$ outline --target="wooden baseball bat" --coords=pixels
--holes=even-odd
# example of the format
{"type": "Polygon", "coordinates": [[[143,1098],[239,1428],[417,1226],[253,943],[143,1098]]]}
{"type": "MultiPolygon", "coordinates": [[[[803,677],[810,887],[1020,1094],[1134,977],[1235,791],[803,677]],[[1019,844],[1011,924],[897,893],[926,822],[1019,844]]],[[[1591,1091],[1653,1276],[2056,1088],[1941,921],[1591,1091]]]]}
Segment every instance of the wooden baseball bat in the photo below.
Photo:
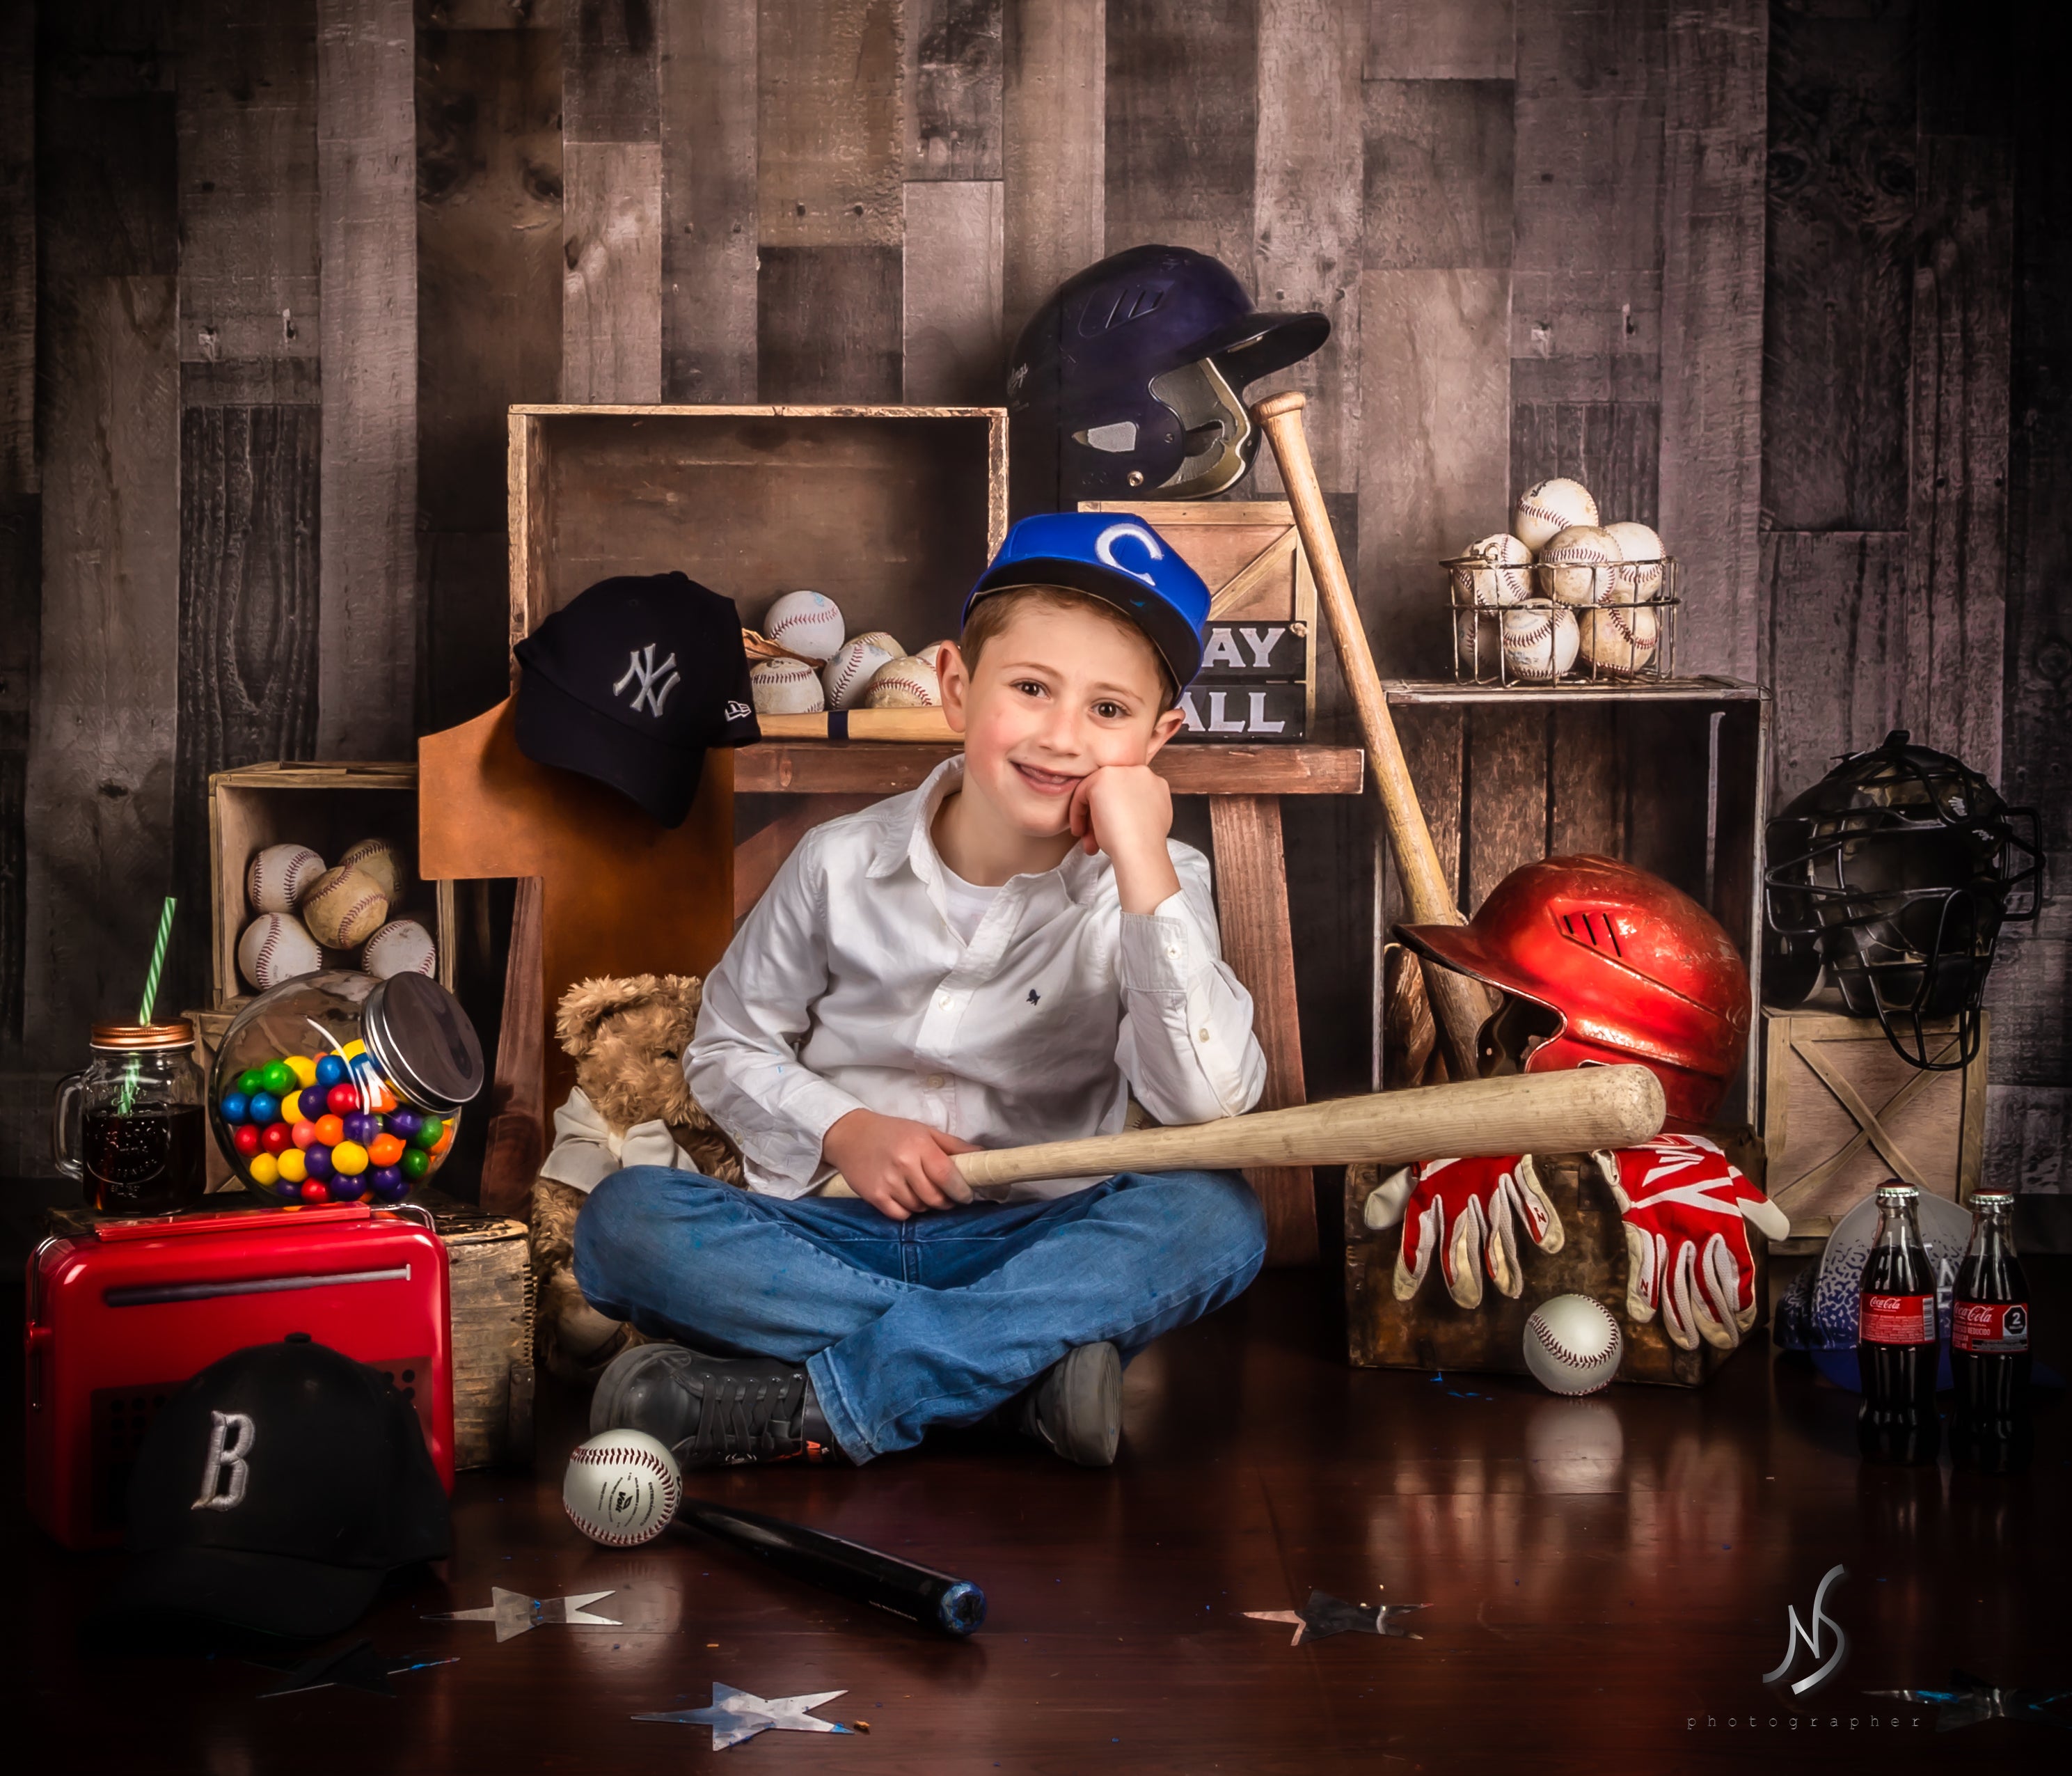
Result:
{"type": "Polygon", "coordinates": [[[1480,1080],[1329,1100],[1191,1125],[1125,1130],[1114,1134],[960,1155],[953,1162],[968,1185],[976,1189],[1041,1178],[1108,1176],[1118,1172],[1373,1163],[1393,1164],[1436,1157],[1569,1152],[1634,1146],[1659,1132],[1665,1115],[1665,1098],[1656,1075],[1642,1066],[1620,1065],[1480,1080]]]}
{"type": "MultiPolygon", "coordinates": [[[[1413,923],[1465,923],[1445,878],[1412,783],[1330,521],[1300,415],[1307,402],[1301,392],[1289,391],[1263,399],[1250,410],[1271,443],[1356,711],[1413,923]]],[[[1422,972],[1451,1078],[1465,1082],[1478,1076],[1475,1038],[1492,1007],[1482,985],[1453,970],[1428,963],[1422,972]]]]}

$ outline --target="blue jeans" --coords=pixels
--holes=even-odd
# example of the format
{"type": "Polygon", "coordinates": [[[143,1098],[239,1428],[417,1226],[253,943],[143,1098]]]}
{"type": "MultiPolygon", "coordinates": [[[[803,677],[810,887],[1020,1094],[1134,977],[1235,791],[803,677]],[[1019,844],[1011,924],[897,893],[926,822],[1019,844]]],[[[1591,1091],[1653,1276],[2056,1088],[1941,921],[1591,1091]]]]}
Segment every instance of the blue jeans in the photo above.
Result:
{"type": "Polygon", "coordinates": [[[704,1350],[804,1362],[836,1441],[856,1461],[917,1444],[930,1424],[970,1424],[1016,1394],[1073,1347],[1109,1340],[1128,1358],[1155,1338],[1235,1298],[1256,1275],[1264,1256],[1264,1218],[1248,1185],[1231,1172],[1124,1173],[1071,1196],[1027,1204],[978,1204],[894,1222],[861,1200],[763,1196],[688,1172],[636,1166],[612,1174],[598,1186],[577,1219],[573,1270],[585,1297],[600,1311],[704,1350]]]}

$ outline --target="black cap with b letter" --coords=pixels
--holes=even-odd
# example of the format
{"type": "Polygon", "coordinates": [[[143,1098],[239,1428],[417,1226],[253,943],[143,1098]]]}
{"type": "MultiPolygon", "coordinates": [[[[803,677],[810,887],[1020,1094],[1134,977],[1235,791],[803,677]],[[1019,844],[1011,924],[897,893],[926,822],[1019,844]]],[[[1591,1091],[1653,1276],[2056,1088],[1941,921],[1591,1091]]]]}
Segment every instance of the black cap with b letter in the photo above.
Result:
{"type": "Polygon", "coordinates": [[[349,1626],[370,1605],[391,1570],[449,1553],[449,1506],[413,1404],[388,1377],[299,1333],[278,1343],[250,1346],[220,1359],[172,1395],[150,1423],[130,1480],[128,1541],[137,1558],[95,1622],[103,1634],[144,1627],[162,1617],[182,1617],[294,1638],[322,1638],[349,1626]]]}

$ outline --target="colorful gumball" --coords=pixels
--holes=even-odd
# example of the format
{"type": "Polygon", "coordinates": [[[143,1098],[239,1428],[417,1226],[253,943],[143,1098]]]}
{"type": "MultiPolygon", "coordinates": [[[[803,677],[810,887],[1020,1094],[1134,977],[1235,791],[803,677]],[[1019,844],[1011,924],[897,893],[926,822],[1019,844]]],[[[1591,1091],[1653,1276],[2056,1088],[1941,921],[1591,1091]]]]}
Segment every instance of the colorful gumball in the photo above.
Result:
{"type": "Polygon", "coordinates": [[[368,1190],[369,1181],[369,1175],[352,1175],[340,1173],[330,1180],[329,1189],[335,1200],[348,1202],[358,1201],[368,1190]]]}
{"type": "Polygon", "coordinates": [[[270,1187],[273,1193],[281,1199],[291,1201],[300,1200],[302,1188],[301,1181],[290,1181],[283,1176],[278,1179],[270,1187]]]}
{"type": "Polygon", "coordinates": [[[251,1157],[245,1168],[251,1181],[263,1187],[272,1185],[278,1181],[282,1174],[277,1160],[271,1154],[262,1152],[251,1157]]]}
{"type": "Polygon", "coordinates": [[[314,1123],[306,1118],[291,1126],[291,1140],[294,1148],[306,1149],[317,1141],[317,1135],[314,1123]]]}
{"type": "Polygon", "coordinates": [[[348,1082],[342,1082],[331,1088],[326,1094],[324,1102],[326,1109],[333,1114],[340,1115],[361,1108],[361,1095],[356,1086],[348,1082]]]}
{"type": "Polygon", "coordinates": [[[291,1131],[288,1124],[278,1121],[266,1126],[261,1132],[261,1144],[267,1154],[276,1156],[293,1145],[291,1131]]]}
{"type": "Polygon", "coordinates": [[[294,1074],[297,1084],[302,1087],[308,1087],[316,1082],[316,1064],[310,1057],[300,1055],[285,1057],[285,1063],[294,1074]]]}
{"type": "Polygon", "coordinates": [[[422,1119],[421,1114],[403,1106],[386,1115],[386,1125],[388,1131],[407,1140],[416,1134],[422,1119]]]}
{"type": "Polygon", "coordinates": [[[290,1147],[279,1156],[277,1163],[279,1177],[298,1185],[308,1176],[308,1172],[303,1152],[298,1147],[290,1147]]]}
{"type": "Polygon", "coordinates": [[[245,1122],[249,1115],[249,1098],[245,1094],[233,1091],[221,1098],[219,1108],[224,1121],[232,1126],[245,1122]]]}
{"type": "Polygon", "coordinates": [[[420,1148],[413,1147],[406,1149],[400,1160],[400,1168],[406,1178],[413,1182],[423,1178],[431,1168],[430,1155],[420,1148]]]}
{"type": "Polygon", "coordinates": [[[442,1119],[434,1115],[427,1115],[422,1118],[417,1131],[409,1139],[413,1145],[428,1150],[434,1148],[445,1131],[445,1123],[442,1119]]]}
{"type": "Polygon", "coordinates": [[[347,1063],[336,1054],[327,1053],[316,1059],[314,1069],[314,1084],[327,1090],[343,1080],[347,1072],[347,1063]]]}
{"type": "Polygon", "coordinates": [[[384,1202],[399,1201],[407,1194],[410,1187],[409,1181],[397,1167],[376,1168],[366,1175],[366,1182],[372,1194],[379,1201],[384,1202]]]}
{"type": "Polygon", "coordinates": [[[368,1155],[365,1148],[357,1142],[345,1139],[331,1149],[331,1160],[335,1172],[348,1176],[356,1176],[368,1169],[368,1155]]]}
{"type": "Polygon", "coordinates": [[[371,1161],[376,1168],[393,1168],[407,1148],[405,1141],[393,1134],[384,1132],[376,1135],[368,1145],[371,1161]]]}
{"type": "Polygon", "coordinates": [[[249,1099],[253,1094],[264,1089],[263,1072],[257,1069],[247,1069],[239,1075],[236,1083],[236,1090],[249,1099]]]}
{"type": "Polygon", "coordinates": [[[313,1179],[327,1180],[334,1175],[331,1150],[328,1146],[319,1143],[312,1145],[302,1152],[308,1175],[313,1179]]]}
{"type": "Polygon", "coordinates": [[[251,1095],[248,1105],[248,1112],[252,1122],[261,1127],[280,1119],[279,1099],[270,1093],[262,1090],[251,1095]]]}
{"type": "Polygon", "coordinates": [[[232,1133],[232,1143],[238,1153],[248,1159],[261,1151],[261,1130],[250,1122],[236,1126],[232,1133]]]}
{"type": "Polygon", "coordinates": [[[292,1125],[303,1119],[303,1113],[301,1105],[301,1090],[298,1089],[283,1094],[280,1100],[278,1115],[280,1120],[292,1125]]]}
{"type": "Polygon", "coordinates": [[[342,1120],[345,1138],[366,1146],[381,1130],[380,1119],[372,1113],[356,1111],[344,1115],[342,1120]]]}
{"type": "Polygon", "coordinates": [[[364,1040],[356,1038],[344,1044],[339,1053],[347,1064],[366,1053],[364,1040]]]}
{"type": "Polygon", "coordinates": [[[327,1184],[314,1178],[304,1181],[298,1193],[304,1202],[314,1204],[321,1203],[330,1200],[331,1193],[327,1184]]]}
{"type": "Polygon", "coordinates": [[[342,1118],[335,1115],[327,1115],[318,1119],[315,1126],[316,1141],[327,1148],[334,1147],[345,1138],[342,1118]]]}
{"type": "Polygon", "coordinates": [[[296,1087],[298,1083],[293,1071],[283,1059],[277,1059],[265,1065],[261,1070],[262,1081],[266,1090],[278,1097],[296,1087]]]}
{"type": "Polygon", "coordinates": [[[456,1125],[450,1120],[446,1125],[443,1132],[430,1150],[435,1158],[442,1158],[452,1145],[454,1139],[456,1125]]]}

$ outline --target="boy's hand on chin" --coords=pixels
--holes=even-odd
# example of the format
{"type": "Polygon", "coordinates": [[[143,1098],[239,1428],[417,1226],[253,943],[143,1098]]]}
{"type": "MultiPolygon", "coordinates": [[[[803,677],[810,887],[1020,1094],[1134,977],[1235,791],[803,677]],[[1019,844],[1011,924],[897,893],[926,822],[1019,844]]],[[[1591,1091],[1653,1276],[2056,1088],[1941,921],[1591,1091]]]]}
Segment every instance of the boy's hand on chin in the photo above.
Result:
{"type": "Polygon", "coordinates": [[[1147,914],[1180,888],[1166,843],[1172,825],[1172,797],[1166,780],[1147,764],[1100,766],[1083,779],[1073,793],[1069,812],[1071,830],[1088,854],[1105,851],[1114,867],[1124,912],[1147,914]]]}
{"type": "Polygon", "coordinates": [[[912,1215],[971,1202],[972,1193],[952,1164],[951,1156],[980,1151],[977,1147],[919,1122],[859,1109],[845,1115],[829,1127],[823,1139],[822,1152],[858,1196],[889,1218],[902,1222],[912,1215]]]}

